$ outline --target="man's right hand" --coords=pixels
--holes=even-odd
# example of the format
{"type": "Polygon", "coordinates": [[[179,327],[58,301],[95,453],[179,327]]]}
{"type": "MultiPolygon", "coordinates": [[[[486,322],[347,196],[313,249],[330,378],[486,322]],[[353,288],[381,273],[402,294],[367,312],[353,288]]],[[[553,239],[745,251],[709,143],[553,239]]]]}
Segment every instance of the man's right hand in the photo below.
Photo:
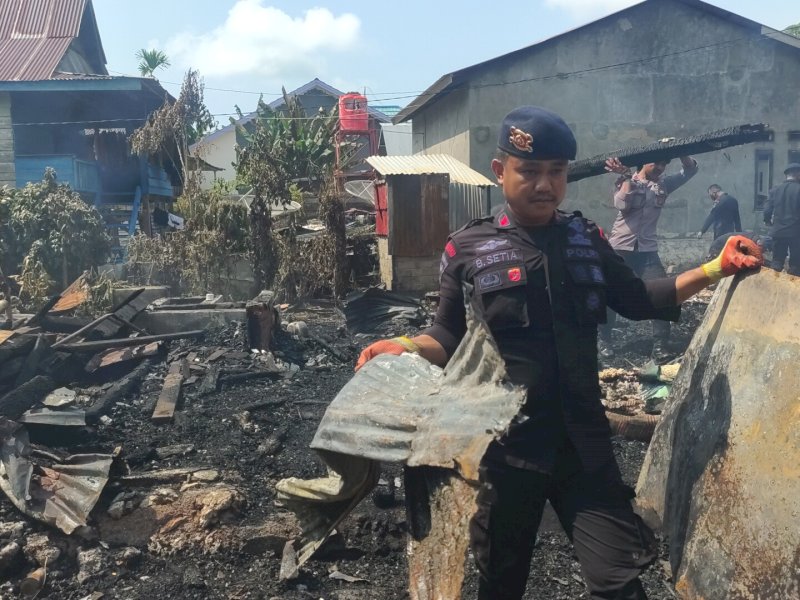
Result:
{"type": "Polygon", "coordinates": [[[605,171],[616,173],[625,176],[631,176],[631,169],[623,164],[621,162],[617,157],[612,157],[605,161],[605,171]]]}
{"type": "Polygon", "coordinates": [[[407,337],[404,336],[387,340],[381,340],[370,345],[362,351],[355,367],[356,372],[371,359],[380,354],[385,354],[400,355],[406,352],[419,353],[419,346],[407,337]]]}

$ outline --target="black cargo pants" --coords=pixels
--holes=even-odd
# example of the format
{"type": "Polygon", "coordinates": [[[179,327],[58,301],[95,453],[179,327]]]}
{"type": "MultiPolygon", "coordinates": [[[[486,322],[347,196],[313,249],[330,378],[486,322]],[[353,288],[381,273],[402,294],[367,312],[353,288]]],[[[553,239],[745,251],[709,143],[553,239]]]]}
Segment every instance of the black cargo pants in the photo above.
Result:
{"type": "Polygon", "coordinates": [[[517,468],[495,462],[483,461],[480,472],[482,486],[477,498],[478,508],[470,524],[471,546],[480,573],[478,600],[519,600],[524,594],[529,573],[532,553],[546,500],[553,506],[581,564],[582,574],[593,600],[646,600],[646,595],[638,578],[639,574],[657,559],[657,546],[653,533],[633,511],[630,502],[634,495],[633,490],[624,485],[613,457],[606,467],[595,473],[587,474],[583,472],[573,452],[559,461],[552,475],[517,468]]]}
{"type": "MultiPolygon", "coordinates": [[[[620,255],[628,266],[632,269],[637,276],[644,280],[666,277],[666,271],[657,252],[646,252],[622,250],[615,250],[620,255]]],[[[654,338],[664,341],[669,340],[671,329],[671,322],[662,320],[652,320],[654,338]]],[[[616,322],[616,314],[613,310],[607,309],[607,322],[600,326],[600,336],[607,341],[611,341],[612,330],[616,322]]]]}
{"type": "Polygon", "coordinates": [[[773,238],[773,259],[771,263],[773,268],[778,271],[783,270],[787,255],[789,260],[787,272],[792,275],[800,276],[800,238],[773,238]]]}

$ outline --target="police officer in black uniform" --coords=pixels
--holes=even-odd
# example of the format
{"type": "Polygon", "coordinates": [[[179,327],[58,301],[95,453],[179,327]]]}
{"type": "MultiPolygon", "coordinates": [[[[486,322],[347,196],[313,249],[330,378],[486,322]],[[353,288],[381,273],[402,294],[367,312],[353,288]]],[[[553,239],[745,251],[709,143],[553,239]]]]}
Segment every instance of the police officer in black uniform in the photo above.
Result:
{"type": "Polygon", "coordinates": [[[480,574],[479,600],[518,600],[524,593],[536,535],[546,500],[550,501],[575,549],[592,599],[641,599],[646,597],[637,576],[657,558],[654,535],[631,509],[632,490],[623,484],[613,453],[597,377],[597,325],[605,321],[606,305],[629,319],[678,319],[679,303],[713,282],[740,269],[761,265],[758,249],[750,240],[734,238],[716,260],[677,277],[641,281],[612,249],[597,226],[577,213],[571,215],[557,210],[566,195],[568,162],[576,157],[576,140],[560,116],[538,107],[528,106],[513,110],[503,121],[493,170],[507,202],[495,216],[474,220],[448,238],[441,261],[440,305],[433,326],[413,339],[405,337],[377,342],[363,351],[358,366],[380,353],[417,352],[435,364],[445,365],[465,333],[464,283],[471,284],[471,300],[486,321],[503,356],[511,382],[528,387],[527,401],[507,433],[489,447],[482,463],[478,507],[470,528],[472,547],[480,574]]]}

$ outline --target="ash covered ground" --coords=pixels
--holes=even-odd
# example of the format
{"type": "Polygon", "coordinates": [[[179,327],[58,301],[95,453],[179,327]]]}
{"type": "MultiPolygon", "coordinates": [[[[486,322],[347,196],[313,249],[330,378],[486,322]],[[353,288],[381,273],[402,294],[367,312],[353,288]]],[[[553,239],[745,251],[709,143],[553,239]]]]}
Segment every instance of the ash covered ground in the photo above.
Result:
{"type": "MultiPolygon", "coordinates": [[[[330,305],[310,305],[283,316],[284,322],[300,320],[307,322],[310,336],[300,340],[281,332],[276,339],[276,359],[300,366],[291,378],[253,380],[223,386],[219,392],[201,395],[202,376],[184,389],[184,401],[172,424],[154,425],[150,419],[167,367],[165,362],[156,365],[137,393],[114,406],[106,423],[65,436],[57,442],[66,452],[110,452],[121,446],[112,476],[91,516],[90,526],[69,537],[24,516],[4,496],[0,497],[0,551],[15,543],[20,548],[4,559],[0,553],[0,598],[18,597],[18,587],[23,577],[47,558],[47,581],[38,598],[69,599],[127,598],[391,600],[407,598],[406,523],[402,485],[390,500],[386,483],[403,478],[400,466],[386,465],[376,496],[364,500],[313,559],[304,566],[298,579],[281,583],[278,578],[283,543],[298,533],[292,516],[275,503],[275,482],[288,476],[304,478],[325,475],[324,467],[308,446],[328,403],[350,378],[359,349],[379,336],[347,334],[343,316],[330,305]],[[179,480],[151,481],[146,474],[189,467],[200,470],[179,480]],[[345,582],[342,575],[360,579],[345,582]]],[[[543,522],[533,560],[526,599],[588,599],[574,553],[551,512],[543,522]]],[[[642,365],[650,357],[649,324],[620,321],[616,357],[604,365],[626,368],[642,365]]],[[[194,352],[199,365],[219,347],[236,352],[245,350],[243,328],[233,325],[209,335],[202,343],[172,343],[171,356],[194,352]]],[[[669,580],[667,548],[662,544],[662,557],[642,578],[651,600],[676,598],[669,580]]],[[[635,486],[647,444],[616,438],[615,449],[626,482],[635,486]]],[[[704,312],[706,302],[689,303],[673,335],[677,352],[686,347],[704,312]]],[[[475,596],[475,571],[468,560],[464,599],[475,596]]]]}

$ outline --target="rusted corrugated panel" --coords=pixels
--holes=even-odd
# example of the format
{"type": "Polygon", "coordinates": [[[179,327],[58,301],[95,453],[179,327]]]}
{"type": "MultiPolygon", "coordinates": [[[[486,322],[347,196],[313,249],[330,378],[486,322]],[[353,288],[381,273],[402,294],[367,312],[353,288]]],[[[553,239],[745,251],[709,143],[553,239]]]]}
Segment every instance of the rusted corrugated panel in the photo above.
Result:
{"type": "Polygon", "coordinates": [[[765,270],[760,273],[722,281],[684,358],[662,418],[654,433],[639,481],[637,502],[645,517],[662,526],[670,540],[670,557],[679,595],[685,600],[707,600],[775,598],[800,598],[800,528],[796,525],[800,509],[800,397],[798,393],[798,365],[800,361],[800,309],[794,300],[800,295],[800,278],[765,270]]]}
{"type": "Polygon", "coordinates": [[[56,68],[72,42],[72,38],[56,38],[54,39],[45,39],[37,48],[35,53],[25,67],[23,72],[19,76],[19,80],[32,81],[49,79],[56,68]]]}
{"type": "Polygon", "coordinates": [[[76,37],[79,33],[82,16],[87,0],[0,0],[0,39],[38,37],[42,38],[67,37],[76,37]]]}
{"type": "Polygon", "coordinates": [[[23,80],[32,81],[50,78],[74,38],[79,34],[81,18],[85,7],[86,0],[0,0],[0,80],[11,81],[23,80]]]}
{"type": "Polygon", "coordinates": [[[0,488],[17,508],[25,514],[43,522],[57,527],[67,534],[84,525],[108,480],[108,475],[113,459],[112,455],[88,454],[68,456],[59,464],[53,464],[51,468],[38,463],[32,458],[28,434],[23,425],[0,418],[0,488]]]}
{"type": "Polygon", "coordinates": [[[0,47],[0,81],[13,81],[20,80],[20,76],[43,40],[34,38],[21,40],[13,39],[4,41],[0,47]]]}
{"type": "Polygon", "coordinates": [[[12,33],[12,38],[24,38],[33,37],[46,38],[53,15],[54,4],[54,0],[23,0],[19,5],[14,26],[12,33]]]}
{"type": "Polygon", "coordinates": [[[379,462],[401,463],[411,467],[431,466],[447,469],[469,482],[477,483],[479,463],[489,443],[506,429],[527,397],[525,390],[505,383],[505,365],[486,325],[476,320],[472,308],[467,309],[468,331],[444,371],[415,354],[380,355],[365,365],[339,393],[327,409],[311,444],[328,464],[330,476],[308,481],[293,479],[282,480],[276,486],[280,500],[297,514],[303,530],[302,544],[297,554],[299,565],[310,557],[332,530],[369,490],[375,479],[369,465],[379,462]]]}
{"type": "Polygon", "coordinates": [[[49,33],[49,37],[77,37],[80,31],[80,26],[82,17],[87,0],[58,0],[53,3],[52,12],[53,16],[49,33]]]}
{"type": "Polygon", "coordinates": [[[72,41],[70,38],[61,38],[49,39],[33,38],[31,39],[13,39],[4,41],[0,46],[0,81],[32,81],[49,79],[72,41]]]}
{"type": "Polygon", "coordinates": [[[470,221],[490,214],[491,210],[489,198],[489,188],[468,185],[451,182],[449,193],[449,231],[455,231],[470,221]]]}
{"type": "Polygon", "coordinates": [[[434,154],[426,155],[421,154],[410,156],[372,156],[365,160],[383,176],[398,175],[449,174],[451,182],[480,186],[493,186],[494,183],[481,174],[451,156],[442,154],[434,154]]]}
{"type": "Polygon", "coordinates": [[[61,297],[49,312],[56,313],[67,311],[79,306],[88,300],[90,291],[85,274],[74,281],[61,293],[61,297]]]}

